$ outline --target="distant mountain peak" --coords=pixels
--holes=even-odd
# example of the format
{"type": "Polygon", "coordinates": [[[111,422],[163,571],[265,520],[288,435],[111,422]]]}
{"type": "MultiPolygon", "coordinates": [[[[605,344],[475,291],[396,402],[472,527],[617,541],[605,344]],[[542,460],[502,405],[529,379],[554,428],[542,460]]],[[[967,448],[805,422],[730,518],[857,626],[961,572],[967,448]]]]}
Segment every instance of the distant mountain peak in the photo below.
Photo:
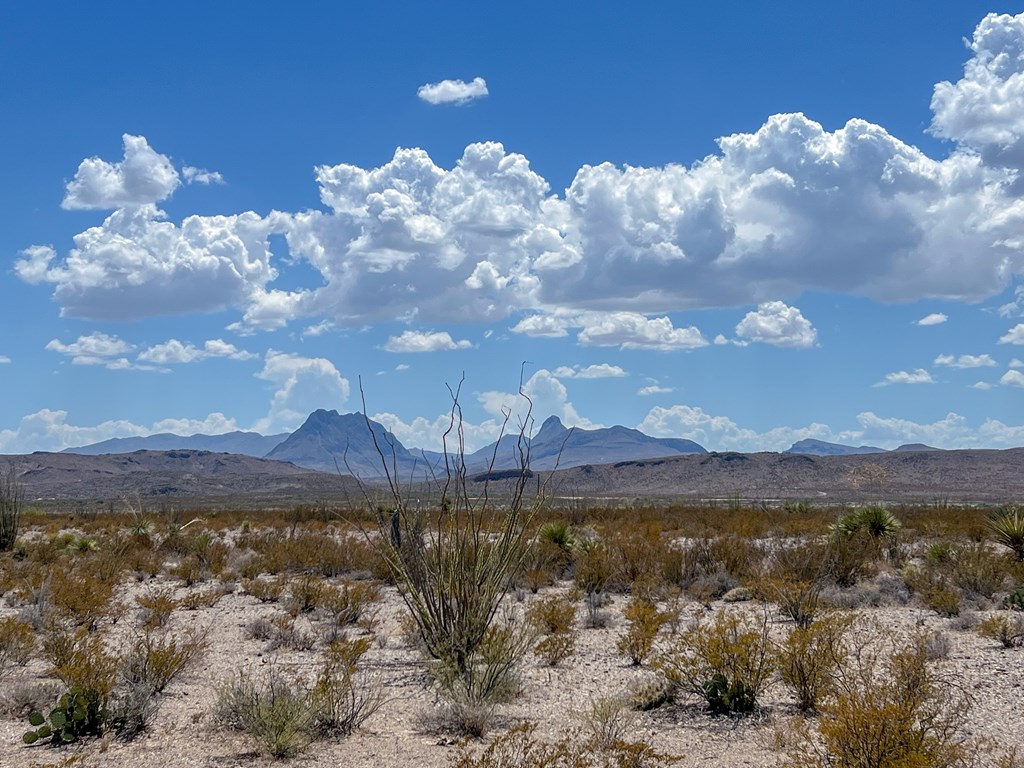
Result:
{"type": "Polygon", "coordinates": [[[538,442],[545,442],[549,440],[554,439],[568,431],[558,416],[553,415],[545,419],[536,435],[532,438],[538,442]]]}
{"type": "Polygon", "coordinates": [[[872,446],[863,445],[858,447],[812,439],[806,439],[795,442],[785,453],[803,454],[823,456],[870,454],[871,453],[886,453],[884,449],[872,446]]]}

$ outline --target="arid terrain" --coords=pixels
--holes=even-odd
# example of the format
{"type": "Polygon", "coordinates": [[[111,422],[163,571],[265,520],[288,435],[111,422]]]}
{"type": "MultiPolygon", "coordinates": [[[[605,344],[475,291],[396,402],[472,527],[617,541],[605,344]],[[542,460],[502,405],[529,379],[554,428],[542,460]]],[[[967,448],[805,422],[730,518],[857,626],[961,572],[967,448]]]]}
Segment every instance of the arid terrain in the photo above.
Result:
{"type": "MultiPolygon", "coordinates": [[[[527,722],[535,745],[572,739],[599,755],[595,734],[614,730],[616,738],[678,757],[683,766],[780,765],[802,749],[799,731],[842,716],[842,695],[862,684],[863,659],[878,656],[875,680],[886,679],[887,659],[917,647],[923,655],[915,686],[950,724],[945,747],[961,757],[950,765],[1014,766],[1005,749],[1024,746],[1022,633],[1001,643],[992,626],[1018,627],[1024,570],[995,534],[993,512],[939,506],[895,507],[884,531],[857,533],[856,511],[800,504],[775,509],[726,506],[542,511],[527,537],[526,559],[501,594],[498,624],[532,629],[526,650],[516,658],[511,695],[486,705],[484,735],[465,746],[471,757],[527,722]],[[659,699],[672,668],[714,637],[697,633],[731,617],[760,639],[768,666],[751,711],[714,714],[710,701],[682,685],[659,699]],[[802,713],[779,656],[796,633],[800,615],[813,627],[842,626],[841,664],[829,673],[838,687],[822,695],[819,713],[802,713]],[[641,622],[636,605],[652,607],[652,646],[635,665],[624,642],[641,622]],[[568,625],[550,635],[536,620],[543,604],[570,609],[568,625]],[[538,641],[571,636],[573,647],[555,665],[538,641]],[[851,531],[844,539],[831,526],[838,520],[851,531]]],[[[4,599],[0,614],[0,765],[21,768],[49,765],[114,766],[410,765],[449,766],[459,758],[468,720],[452,711],[452,696],[424,655],[399,594],[374,542],[372,516],[345,521],[339,512],[305,509],[284,513],[211,511],[194,520],[171,513],[29,514],[13,551],[0,555],[4,599]],[[224,707],[225,693],[278,674],[291,692],[308,696],[337,642],[362,649],[350,670],[356,697],[379,689],[382,701],[352,733],[297,737],[294,757],[279,757],[252,731],[233,729],[224,707]],[[141,648],[167,648],[168,639],[197,652],[151,699],[144,725],[128,739],[123,721],[112,719],[105,735],[58,748],[22,744],[31,708],[47,709],[72,680],[110,677],[112,712],[128,681],[143,679],[127,660],[141,648]]],[[[553,765],[661,765],[652,758],[638,763],[542,763],[553,765]]]]}
{"type": "MultiPolygon", "coordinates": [[[[1024,497],[1024,448],[1004,450],[929,451],[842,456],[816,456],[786,453],[706,453],[576,467],[538,474],[525,491],[532,493],[541,488],[551,496],[633,504],[649,499],[800,500],[817,503],[861,502],[880,499],[909,503],[970,502],[992,503],[1024,497]]],[[[16,468],[29,503],[55,506],[72,504],[87,508],[139,498],[176,508],[204,506],[286,506],[299,503],[360,504],[365,500],[358,484],[351,476],[303,469],[287,462],[194,450],[180,450],[94,456],[42,453],[0,458],[16,468]]],[[[470,477],[469,492],[478,493],[489,478],[491,493],[501,493],[508,487],[508,470],[489,476],[486,472],[470,477]]],[[[424,469],[400,477],[401,485],[424,495],[436,488],[424,469]]],[[[368,485],[381,488],[380,479],[368,485]]]]}

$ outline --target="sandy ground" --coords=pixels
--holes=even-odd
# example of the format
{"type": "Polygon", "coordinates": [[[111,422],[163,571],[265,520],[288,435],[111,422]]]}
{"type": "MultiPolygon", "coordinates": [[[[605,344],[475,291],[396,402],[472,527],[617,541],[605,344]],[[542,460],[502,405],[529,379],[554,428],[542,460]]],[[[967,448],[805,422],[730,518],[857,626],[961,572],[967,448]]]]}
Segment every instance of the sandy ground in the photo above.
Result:
{"type": "MultiPolygon", "coordinates": [[[[81,756],[76,765],[133,768],[262,766],[281,763],[260,755],[247,736],[224,730],[211,721],[216,686],[236,670],[277,664],[312,671],[317,666],[322,642],[310,652],[266,652],[266,642],[245,639],[244,627],[256,617],[277,615],[281,609],[238,592],[225,596],[215,607],[191,612],[178,609],[172,618],[172,630],[195,624],[209,627],[213,646],[197,666],[169,685],[151,731],[128,744],[112,740],[59,749],[25,746],[20,742],[27,722],[8,713],[0,719],[0,765],[4,768],[61,765],[68,756],[81,756]]],[[[422,723],[438,705],[418,654],[403,643],[400,619],[405,609],[394,590],[385,590],[377,641],[366,656],[367,666],[382,677],[388,701],[358,732],[345,739],[314,743],[302,756],[283,763],[298,766],[446,766],[457,751],[452,738],[429,731],[422,723]]],[[[628,598],[617,595],[609,609],[613,623],[606,629],[581,629],[575,654],[555,669],[540,666],[531,656],[526,663],[522,696],[502,709],[496,732],[522,719],[536,724],[539,738],[555,739],[580,723],[574,714],[588,708],[592,699],[623,693],[631,681],[652,674],[643,667],[633,667],[615,651],[615,643],[626,627],[620,613],[628,598]]],[[[867,609],[884,639],[922,626],[946,632],[953,648],[940,669],[960,682],[974,699],[968,733],[1024,747],[1024,649],[1005,650],[972,631],[957,631],[933,613],[907,607],[867,609]]],[[[764,698],[761,712],[745,718],[711,717],[697,699],[684,697],[678,704],[637,715],[631,736],[644,739],[660,751],[683,757],[682,766],[770,766],[780,759],[772,744],[776,726],[797,713],[784,686],[775,683],[764,698]]],[[[0,698],[8,696],[18,687],[46,681],[43,662],[35,661],[0,680],[0,698]]],[[[697,602],[685,606],[684,617],[707,610],[697,602]]],[[[774,631],[782,635],[789,623],[773,616],[774,631]]]]}

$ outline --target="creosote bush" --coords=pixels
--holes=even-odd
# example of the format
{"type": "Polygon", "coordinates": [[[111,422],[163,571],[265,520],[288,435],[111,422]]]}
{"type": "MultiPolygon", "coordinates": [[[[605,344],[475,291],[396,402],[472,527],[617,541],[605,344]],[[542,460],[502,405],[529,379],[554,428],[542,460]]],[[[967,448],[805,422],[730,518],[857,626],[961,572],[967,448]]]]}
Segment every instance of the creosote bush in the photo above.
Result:
{"type": "Polygon", "coordinates": [[[777,663],[781,679],[795,695],[798,708],[804,712],[811,712],[817,709],[819,703],[832,694],[835,688],[837,674],[848,654],[846,635],[854,620],[855,616],[832,613],[818,618],[813,622],[806,625],[798,625],[790,631],[778,649],[777,663]]]}
{"type": "Polygon", "coordinates": [[[841,766],[871,766],[875,768],[965,768],[973,764],[974,751],[963,730],[970,705],[968,694],[941,675],[928,663],[926,644],[919,637],[887,654],[876,648],[861,648],[849,655],[837,675],[835,694],[820,703],[816,734],[807,720],[791,723],[789,733],[783,736],[789,757],[785,764],[788,768],[831,768],[841,766]]]}
{"type": "Polygon", "coordinates": [[[984,619],[979,623],[977,628],[980,635],[997,641],[1005,648],[1009,648],[1024,645],[1024,619],[1019,614],[1014,613],[1010,614],[997,614],[984,619]]]}
{"type": "Polygon", "coordinates": [[[497,737],[484,749],[475,754],[468,745],[463,745],[449,764],[449,768],[566,768],[659,768],[677,763],[681,758],[659,753],[646,743],[619,741],[603,750],[577,734],[571,734],[550,745],[534,738],[535,725],[523,723],[497,737]]]}
{"type": "Polygon", "coordinates": [[[654,664],[675,687],[703,698],[712,714],[750,713],[756,708],[758,697],[770,683],[775,664],[766,613],[757,617],[723,609],[717,612],[711,620],[702,619],[679,634],[668,650],[656,657],[654,664]]]}
{"type": "Polygon", "coordinates": [[[622,612],[628,623],[627,631],[620,637],[616,647],[620,654],[629,658],[633,664],[639,666],[645,662],[653,649],[654,643],[661,629],[669,620],[668,613],[660,611],[651,600],[633,598],[622,612]]]}

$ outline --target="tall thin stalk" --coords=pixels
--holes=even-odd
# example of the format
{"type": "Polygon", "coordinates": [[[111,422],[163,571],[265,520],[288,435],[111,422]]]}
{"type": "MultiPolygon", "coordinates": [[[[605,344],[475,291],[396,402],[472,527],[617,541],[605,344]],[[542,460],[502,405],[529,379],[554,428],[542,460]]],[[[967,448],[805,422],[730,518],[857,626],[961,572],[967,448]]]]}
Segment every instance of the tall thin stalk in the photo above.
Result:
{"type": "Polygon", "coordinates": [[[23,507],[24,491],[22,484],[18,480],[14,465],[10,464],[5,472],[0,472],[0,551],[6,551],[12,548],[17,538],[19,529],[21,512],[23,507]]]}
{"type": "MultiPolygon", "coordinates": [[[[497,442],[478,493],[471,494],[471,481],[467,469],[459,384],[455,390],[449,389],[452,399],[450,423],[443,436],[444,474],[435,480],[441,497],[428,508],[412,501],[392,473],[383,447],[377,446],[391,492],[391,508],[376,507],[377,536],[373,538],[394,577],[428,654],[445,666],[447,673],[462,678],[467,694],[477,689],[481,648],[491,628],[508,588],[510,577],[521,568],[526,551],[527,531],[543,501],[543,492],[530,502],[523,497],[531,474],[528,429],[531,423],[532,401],[520,390],[530,407],[519,428],[516,450],[517,462],[508,499],[491,500],[490,478],[497,460],[497,442]]],[[[503,435],[512,413],[504,412],[503,435]]]]}

